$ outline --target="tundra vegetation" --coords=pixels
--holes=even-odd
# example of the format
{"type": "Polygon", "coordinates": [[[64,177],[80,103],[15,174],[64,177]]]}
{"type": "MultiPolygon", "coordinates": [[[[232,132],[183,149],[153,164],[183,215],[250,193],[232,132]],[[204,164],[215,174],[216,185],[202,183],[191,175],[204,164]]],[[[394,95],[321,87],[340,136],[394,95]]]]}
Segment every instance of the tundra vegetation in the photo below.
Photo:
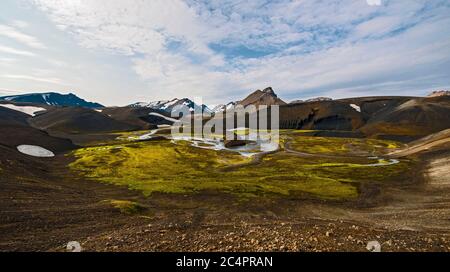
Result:
{"type": "Polygon", "coordinates": [[[110,205],[119,210],[123,213],[128,214],[134,214],[142,212],[148,210],[148,207],[137,202],[132,201],[128,200],[123,200],[109,199],[111,200],[106,200],[102,201],[102,202],[110,205]]]}
{"type": "MultiPolygon", "coordinates": [[[[415,162],[410,160],[403,160],[395,164],[388,164],[386,160],[372,157],[382,155],[402,145],[396,142],[370,139],[359,139],[303,136],[300,131],[281,131],[280,150],[272,153],[263,155],[258,159],[242,156],[238,153],[226,150],[214,150],[195,147],[188,141],[172,141],[164,139],[149,141],[122,141],[79,149],[68,155],[76,158],[69,166],[72,171],[95,181],[125,186],[132,190],[139,190],[146,196],[150,196],[154,193],[167,193],[186,194],[207,191],[219,192],[232,194],[243,200],[258,197],[271,197],[288,196],[293,198],[310,197],[329,200],[345,200],[358,198],[360,184],[390,182],[397,179],[406,173],[415,162]],[[284,149],[288,143],[291,150],[312,154],[318,156],[302,156],[284,149]],[[378,162],[380,166],[372,166],[378,162]],[[319,156],[325,154],[329,156],[319,156]]],[[[118,203],[119,207],[124,203],[118,203]]]]}

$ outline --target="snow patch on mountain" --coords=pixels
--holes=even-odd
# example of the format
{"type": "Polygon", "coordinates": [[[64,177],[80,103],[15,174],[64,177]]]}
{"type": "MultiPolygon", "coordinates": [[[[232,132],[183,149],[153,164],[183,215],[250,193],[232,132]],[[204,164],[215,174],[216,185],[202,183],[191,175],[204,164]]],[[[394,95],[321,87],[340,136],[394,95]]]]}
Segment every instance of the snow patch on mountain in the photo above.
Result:
{"type": "Polygon", "coordinates": [[[169,113],[171,113],[176,107],[180,107],[184,106],[188,108],[190,112],[198,111],[198,112],[202,111],[206,113],[210,113],[212,112],[206,105],[202,104],[201,106],[197,104],[191,100],[187,98],[180,99],[174,98],[176,99],[168,100],[164,100],[149,102],[150,103],[143,102],[139,102],[129,105],[131,107],[144,107],[162,111],[169,113]]]}
{"type": "Polygon", "coordinates": [[[174,118],[168,117],[158,113],[152,112],[150,113],[149,114],[149,115],[156,116],[162,118],[171,122],[179,122],[181,121],[174,118]]]}
{"type": "Polygon", "coordinates": [[[67,94],[63,94],[52,92],[46,93],[31,93],[27,94],[10,96],[6,96],[0,97],[0,100],[7,101],[25,103],[42,104],[46,105],[59,106],[77,106],[91,108],[103,108],[104,106],[98,103],[90,102],[87,101],[78,97],[72,93],[67,94]]]}
{"type": "Polygon", "coordinates": [[[4,100],[7,101],[12,101],[18,97],[16,96],[11,96],[9,97],[5,97],[4,100]]]}
{"type": "Polygon", "coordinates": [[[327,101],[331,101],[334,99],[327,97],[315,97],[317,98],[313,98],[305,100],[305,102],[316,102],[327,101]]]}
{"type": "Polygon", "coordinates": [[[17,150],[22,153],[30,156],[39,157],[54,157],[55,155],[53,152],[42,147],[33,145],[19,145],[18,147],[17,145],[17,150]]]}
{"type": "Polygon", "coordinates": [[[360,106],[359,106],[355,104],[350,104],[350,108],[351,107],[356,110],[356,111],[361,112],[361,110],[360,106]]]}
{"type": "Polygon", "coordinates": [[[231,102],[230,102],[226,104],[220,104],[216,106],[212,109],[212,112],[218,113],[216,112],[222,112],[226,110],[230,110],[234,108],[237,104],[237,102],[233,102],[235,101],[231,102]]]}
{"type": "Polygon", "coordinates": [[[46,109],[40,107],[28,106],[18,106],[11,104],[0,104],[0,106],[24,113],[31,116],[35,116],[36,113],[42,111],[46,111],[46,109]]]}

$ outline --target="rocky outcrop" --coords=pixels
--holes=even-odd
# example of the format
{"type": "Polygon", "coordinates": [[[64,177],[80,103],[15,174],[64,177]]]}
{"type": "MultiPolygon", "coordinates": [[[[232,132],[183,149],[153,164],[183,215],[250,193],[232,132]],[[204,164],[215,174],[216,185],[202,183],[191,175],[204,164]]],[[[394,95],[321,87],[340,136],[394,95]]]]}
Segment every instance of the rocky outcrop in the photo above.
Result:
{"type": "Polygon", "coordinates": [[[439,91],[434,91],[427,96],[430,97],[435,97],[446,96],[450,96],[450,91],[446,90],[441,90],[439,91]]]}
{"type": "Polygon", "coordinates": [[[271,105],[286,105],[287,103],[280,99],[275,93],[271,87],[266,87],[263,91],[259,90],[257,90],[251,94],[241,101],[240,100],[239,104],[244,106],[253,105],[257,106],[264,105],[270,106],[271,105]]]}
{"type": "Polygon", "coordinates": [[[235,140],[224,140],[224,146],[227,148],[231,148],[235,147],[244,146],[251,143],[255,143],[253,141],[247,140],[242,140],[239,139],[235,140]]]}
{"type": "Polygon", "coordinates": [[[305,102],[314,102],[327,101],[331,101],[334,99],[327,97],[315,97],[317,98],[313,98],[305,100],[305,102]]]}
{"type": "Polygon", "coordinates": [[[317,102],[326,101],[330,101],[334,100],[332,98],[324,97],[315,97],[317,98],[313,98],[305,100],[295,100],[290,102],[289,104],[299,104],[304,103],[317,102]]]}
{"type": "Polygon", "coordinates": [[[212,110],[212,112],[222,112],[224,111],[233,109],[237,104],[238,102],[233,101],[226,104],[222,104],[215,106],[212,110]]]}

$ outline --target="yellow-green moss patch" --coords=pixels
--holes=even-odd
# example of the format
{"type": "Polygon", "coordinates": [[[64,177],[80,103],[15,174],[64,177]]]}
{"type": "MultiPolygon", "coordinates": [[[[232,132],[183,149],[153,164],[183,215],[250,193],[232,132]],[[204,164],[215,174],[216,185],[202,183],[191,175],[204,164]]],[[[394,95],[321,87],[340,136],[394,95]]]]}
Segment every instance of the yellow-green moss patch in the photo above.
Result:
{"type": "Polygon", "coordinates": [[[346,138],[324,137],[302,136],[301,134],[291,134],[286,141],[290,143],[290,148],[296,151],[314,154],[346,155],[379,155],[387,152],[385,150],[398,148],[403,146],[403,144],[393,141],[372,139],[346,138]]]}
{"type": "MultiPolygon", "coordinates": [[[[219,151],[192,147],[189,142],[174,144],[167,140],[128,143],[97,147],[92,147],[76,150],[72,154],[77,159],[69,165],[72,170],[94,180],[128,187],[133,190],[142,191],[147,197],[153,193],[196,193],[207,190],[229,193],[244,198],[266,196],[294,196],[306,194],[324,199],[355,199],[358,195],[358,185],[363,182],[386,181],[401,175],[410,167],[410,162],[404,161],[397,164],[374,167],[367,166],[378,161],[362,157],[338,159],[330,158],[306,158],[283,152],[268,155],[260,162],[230,169],[228,167],[250,163],[252,159],[225,150],[219,151]]],[[[326,138],[302,137],[301,142],[312,141],[307,148],[309,152],[342,152],[359,145],[361,149],[372,150],[374,144],[388,149],[390,143],[368,140],[358,142],[337,138],[330,139],[326,138]],[[321,147],[320,142],[325,143],[321,147]]]]}
{"type": "Polygon", "coordinates": [[[136,214],[148,210],[148,207],[139,203],[133,201],[127,200],[105,200],[103,202],[108,204],[119,210],[123,213],[128,214],[136,214]]]}

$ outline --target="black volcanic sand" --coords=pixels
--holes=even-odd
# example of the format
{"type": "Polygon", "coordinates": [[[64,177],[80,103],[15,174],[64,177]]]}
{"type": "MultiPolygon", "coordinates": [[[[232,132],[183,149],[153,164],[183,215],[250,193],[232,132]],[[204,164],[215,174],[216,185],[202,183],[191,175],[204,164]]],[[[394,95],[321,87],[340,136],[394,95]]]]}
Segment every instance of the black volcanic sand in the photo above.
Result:
{"type": "Polygon", "coordinates": [[[429,152],[421,156],[422,166],[416,168],[416,180],[408,179],[391,187],[381,186],[382,198],[376,188],[362,188],[360,199],[353,201],[335,202],[314,199],[306,196],[302,199],[276,198],[269,197],[255,201],[242,201],[226,194],[212,192],[184,195],[158,193],[146,198],[141,193],[117,186],[102,184],[72,175],[67,166],[72,158],[60,155],[54,158],[38,159],[23,155],[8,147],[0,146],[0,251],[64,251],[68,241],[79,241],[86,251],[312,251],[364,251],[368,241],[376,240],[382,243],[382,251],[450,251],[450,232],[448,220],[450,216],[450,189],[446,187],[434,187],[433,182],[421,173],[432,171],[429,161],[450,157],[449,147],[429,152]],[[108,200],[123,200],[139,204],[140,209],[130,208],[128,213],[107,204],[108,200]]]}

